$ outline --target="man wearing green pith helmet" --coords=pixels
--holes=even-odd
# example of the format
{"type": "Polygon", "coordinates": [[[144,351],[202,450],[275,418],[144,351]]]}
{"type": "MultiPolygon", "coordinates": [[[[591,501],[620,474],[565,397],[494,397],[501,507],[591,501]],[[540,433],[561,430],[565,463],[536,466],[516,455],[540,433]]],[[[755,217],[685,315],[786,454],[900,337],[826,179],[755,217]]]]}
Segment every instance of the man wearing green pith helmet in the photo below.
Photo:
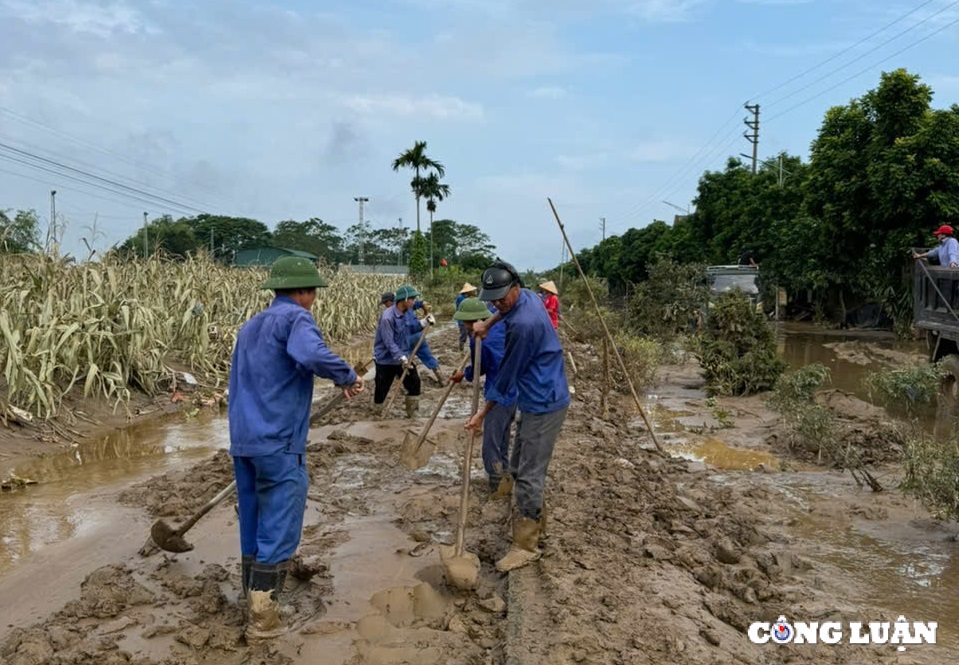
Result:
{"type": "Polygon", "coordinates": [[[405,404],[407,417],[414,418],[417,414],[421,389],[420,379],[415,365],[409,355],[409,340],[410,332],[406,314],[412,307],[419,293],[413,286],[405,285],[396,291],[394,304],[386,309],[380,316],[374,340],[374,360],[376,369],[375,380],[374,404],[378,409],[385,402],[394,381],[403,374],[403,370],[408,369],[402,383],[407,392],[405,404]]]}
{"type": "MultiPolygon", "coordinates": [[[[495,403],[484,418],[482,430],[482,458],[492,492],[501,497],[511,497],[515,470],[511,468],[509,453],[510,431],[516,414],[515,389],[510,393],[513,400],[510,404],[495,403]]],[[[482,346],[481,373],[485,376],[484,397],[492,402],[491,393],[505,353],[505,325],[492,327],[482,346]]],[[[475,343],[473,328],[475,322],[489,319],[495,311],[490,309],[487,304],[475,297],[470,297],[461,301],[454,315],[455,320],[462,323],[468,334],[471,359],[475,354],[475,343]]],[[[464,371],[457,372],[450,378],[451,382],[458,383],[464,379],[468,381],[479,381],[480,377],[475,375],[474,368],[471,363],[464,371]]]]}
{"type": "Polygon", "coordinates": [[[237,489],[243,589],[249,599],[249,616],[245,634],[248,642],[274,637],[286,631],[278,597],[283,590],[289,563],[300,542],[308,487],[305,457],[314,375],[332,380],[347,399],[363,391],[363,381],[346,362],[329,350],[309,310],[316,299],[316,288],[328,286],[310,261],[300,257],[284,257],[274,262],[269,279],[261,287],[274,290],[276,296],[270,306],[246,322],[238,333],[229,376],[229,408],[230,454],[233,459],[237,489]]]}

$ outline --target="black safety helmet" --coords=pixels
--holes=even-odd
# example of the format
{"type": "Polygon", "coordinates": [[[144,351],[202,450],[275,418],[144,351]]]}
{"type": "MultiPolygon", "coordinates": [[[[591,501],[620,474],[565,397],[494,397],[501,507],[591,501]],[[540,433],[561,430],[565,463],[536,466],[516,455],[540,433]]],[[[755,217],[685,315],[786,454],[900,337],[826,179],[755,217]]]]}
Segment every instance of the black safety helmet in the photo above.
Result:
{"type": "Polygon", "coordinates": [[[393,292],[384,292],[381,296],[381,304],[384,304],[388,302],[395,302],[395,296],[393,292]]]}
{"type": "Polygon", "coordinates": [[[523,288],[523,282],[516,270],[511,264],[504,262],[497,262],[485,270],[482,276],[482,284],[479,299],[485,301],[499,300],[505,296],[515,283],[523,288]]]}

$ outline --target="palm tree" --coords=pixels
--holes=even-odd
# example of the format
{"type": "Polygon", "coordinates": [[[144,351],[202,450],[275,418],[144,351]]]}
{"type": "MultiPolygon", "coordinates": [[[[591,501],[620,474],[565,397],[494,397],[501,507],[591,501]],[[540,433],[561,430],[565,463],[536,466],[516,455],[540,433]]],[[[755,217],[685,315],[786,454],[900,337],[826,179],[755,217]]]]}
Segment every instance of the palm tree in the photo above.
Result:
{"type": "Polygon", "coordinates": [[[434,266],[433,247],[433,219],[436,208],[436,201],[442,201],[450,196],[450,186],[439,181],[439,174],[435,171],[429,173],[426,177],[420,178],[416,186],[419,196],[427,199],[427,208],[430,215],[430,263],[431,275],[434,266]]]}
{"type": "Polygon", "coordinates": [[[442,164],[428,157],[426,153],[427,141],[416,141],[413,147],[403,152],[393,161],[392,168],[395,172],[402,168],[410,168],[414,170],[414,177],[410,185],[416,199],[417,211],[417,232],[420,232],[420,199],[422,195],[420,189],[421,180],[420,175],[420,170],[434,169],[440,178],[445,175],[445,170],[442,164]]]}

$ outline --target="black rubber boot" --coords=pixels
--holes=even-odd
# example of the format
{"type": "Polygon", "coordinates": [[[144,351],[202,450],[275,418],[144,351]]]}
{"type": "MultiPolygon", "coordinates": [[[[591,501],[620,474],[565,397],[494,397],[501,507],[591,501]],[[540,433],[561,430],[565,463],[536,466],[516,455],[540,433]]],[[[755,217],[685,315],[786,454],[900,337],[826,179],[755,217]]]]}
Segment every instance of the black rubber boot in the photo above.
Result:
{"type": "Polygon", "coordinates": [[[255,557],[251,555],[243,555],[241,558],[241,583],[242,595],[244,598],[248,597],[250,588],[251,572],[255,557]]]}

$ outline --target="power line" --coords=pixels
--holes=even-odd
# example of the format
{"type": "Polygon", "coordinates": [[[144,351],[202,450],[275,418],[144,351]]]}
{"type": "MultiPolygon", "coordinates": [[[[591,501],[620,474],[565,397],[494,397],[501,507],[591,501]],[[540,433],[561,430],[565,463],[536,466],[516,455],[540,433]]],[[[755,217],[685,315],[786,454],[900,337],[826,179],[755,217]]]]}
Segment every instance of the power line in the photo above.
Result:
{"type": "MultiPolygon", "coordinates": [[[[208,209],[215,207],[188,196],[176,194],[163,189],[151,186],[128,177],[79,160],[72,161],[91,170],[98,170],[99,174],[104,174],[118,180],[123,180],[128,183],[152,190],[168,196],[175,196],[189,203],[198,205],[208,209]]],[[[58,158],[66,163],[70,158],[63,155],[17,139],[0,131],[0,137],[5,138],[21,149],[30,149],[41,155],[51,158],[58,158]]]]}
{"type": "Polygon", "coordinates": [[[959,17],[942,26],[938,29],[915,41],[883,59],[870,65],[865,68],[810,97],[778,113],[767,119],[767,122],[784,115],[800,107],[870,71],[875,67],[895,57],[938,34],[951,27],[959,23],[959,17]]]}
{"type": "Polygon", "coordinates": [[[879,29],[839,52],[767,90],[754,96],[750,99],[757,99],[762,98],[771,93],[776,91],[814,71],[849,52],[895,25],[916,12],[935,1],[936,0],[926,0],[926,1],[879,29]]]}
{"type": "MultiPolygon", "coordinates": [[[[95,182],[86,182],[95,186],[97,182],[106,184],[118,189],[127,191],[134,194],[152,200],[146,201],[153,204],[157,202],[190,212],[203,213],[207,211],[137,188],[64,164],[55,160],[20,149],[0,141],[0,149],[55,168],[79,174],[95,182]]],[[[35,166],[31,162],[20,160],[13,160],[12,156],[0,153],[0,158],[8,159],[22,163],[29,166],[35,166]]]]}
{"type": "MultiPolygon", "coordinates": [[[[96,187],[117,195],[151,205],[156,206],[157,201],[138,196],[98,183],[85,180],[80,177],[66,173],[38,164],[33,163],[13,156],[0,153],[0,159],[4,159],[12,162],[21,164],[31,168],[52,174],[60,178],[65,178],[89,186],[96,187]]],[[[182,214],[188,212],[184,210],[175,210],[182,214]]],[[[174,208],[179,208],[179,206],[174,206],[174,208]]]]}
{"type": "MultiPolygon", "coordinates": [[[[766,104],[767,108],[774,106],[806,90],[848,67],[854,63],[859,61],[890,43],[896,40],[946,11],[959,4],[959,0],[955,0],[949,4],[906,29],[898,33],[892,37],[859,55],[855,58],[819,77],[807,85],[766,104]]],[[[941,31],[953,24],[949,24],[912,44],[914,45],[941,31]]],[[[903,51],[899,51],[890,57],[897,55],[903,51]]],[[[880,63],[874,63],[871,68],[880,63]]]]}
{"type": "MultiPolygon", "coordinates": [[[[736,136],[719,150],[713,149],[702,158],[699,157],[708,146],[738,114],[737,110],[691,158],[668,178],[649,198],[618,216],[617,227],[630,222],[652,207],[666,188],[690,167],[711,162],[715,154],[723,152],[741,137],[736,136]]],[[[927,0],[847,48],[756,96],[753,99],[765,96],[782,88],[849,52],[895,25],[930,4],[934,0],[927,0]]],[[[955,0],[949,4],[856,58],[825,74],[809,84],[768,104],[768,106],[784,101],[847,67],[943,13],[958,4],[959,0],[955,0]]],[[[895,53],[814,96],[807,99],[786,110],[767,118],[767,122],[777,118],[868,71],[877,65],[894,57],[950,27],[959,21],[957,19],[899,50],[895,53]]],[[[676,192],[675,186],[669,193],[676,192]]]]}
{"type": "Polygon", "coordinates": [[[58,129],[52,126],[20,114],[4,106],[0,106],[0,113],[25,124],[32,125],[53,134],[74,142],[75,143],[116,159],[135,167],[167,179],[176,183],[177,175],[145,164],[139,163],[120,153],[103,147],[72,134],[58,129]]]}

